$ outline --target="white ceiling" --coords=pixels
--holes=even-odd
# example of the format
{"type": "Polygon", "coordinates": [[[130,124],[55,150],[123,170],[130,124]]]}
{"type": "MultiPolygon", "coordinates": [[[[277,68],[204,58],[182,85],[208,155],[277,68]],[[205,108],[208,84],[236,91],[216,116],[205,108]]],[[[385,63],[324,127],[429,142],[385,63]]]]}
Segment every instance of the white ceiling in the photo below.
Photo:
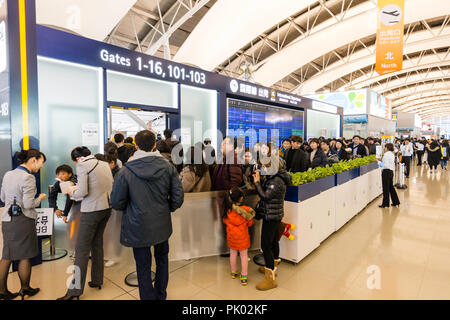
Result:
{"type": "Polygon", "coordinates": [[[193,31],[173,59],[178,62],[187,62],[193,64],[210,71],[229,57],[247,43],[280,21],[300,11],[316,1],[314,0],[219,0],[208,12],[193,31]]]}

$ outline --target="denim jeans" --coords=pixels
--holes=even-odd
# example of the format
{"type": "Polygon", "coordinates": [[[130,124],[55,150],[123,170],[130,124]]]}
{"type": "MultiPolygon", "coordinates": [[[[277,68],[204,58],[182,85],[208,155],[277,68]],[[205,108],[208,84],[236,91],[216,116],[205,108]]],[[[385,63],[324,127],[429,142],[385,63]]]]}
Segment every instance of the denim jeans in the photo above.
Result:
{"type": "Polygon", "coordinates": [[[445,160],[441,160],[440,163],[442,169],[444,169],[444,167],[447,167],[447,160],[443,159],[445,160]]]}
{"type": "Polygon", "coordinates": [[[154,250],[156,265],[156,272],[155,285],[152,284],[151,275],[152,254],[150,248],[151,247],[133,248],[134,257],[136,262],[136,266],[138,281],[140,297],[141,300],[165,300],[167,296],[166,290],[168,285],[169,274],[168,261],[169,245],[168,240],[154,246],[154,250]]]}

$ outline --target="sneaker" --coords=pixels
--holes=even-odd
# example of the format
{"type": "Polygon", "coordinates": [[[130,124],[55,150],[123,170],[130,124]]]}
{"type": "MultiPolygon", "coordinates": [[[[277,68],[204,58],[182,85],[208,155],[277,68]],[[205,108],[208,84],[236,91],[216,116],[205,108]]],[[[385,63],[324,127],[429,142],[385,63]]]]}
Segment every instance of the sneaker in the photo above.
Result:
{"type": "Polygon", "coordinates": [[[116,264],[116,262],[112,260],[107,260],[105,263],[105,267],[111,267],[116,264]]]}
{"type": "Polygon", "coordinates": [[[241,275],[240,277],[240,281],[242,286],[246,286],[248,284],[248,280],[247,276],[245,276],[241,275]]]}
{"type": "Polygon", "coordinates": [[[239,275],[239,273],[231,272],[231,278],[234,279],[238,277],[239,275]]]}

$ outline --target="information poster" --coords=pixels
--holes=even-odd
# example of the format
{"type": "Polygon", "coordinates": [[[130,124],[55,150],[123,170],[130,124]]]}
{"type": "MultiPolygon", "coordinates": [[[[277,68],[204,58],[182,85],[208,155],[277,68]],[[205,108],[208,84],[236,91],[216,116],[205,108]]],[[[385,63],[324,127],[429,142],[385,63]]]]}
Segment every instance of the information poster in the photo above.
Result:
{"type": "Polygon", "coordinates": [[[50,208],[38,208],[36,210],[38,214],[36,221],[36,231],[38,236],[51,236],[53,232],[53,223],[54,209],[50,208]]]}
{"type": "Polygon", "coordinates": [[[97,123],[83,123],[82,126],[82,144],[87,147],[90,146],[98,146],[99,144],[99,127],[97,123]]]}

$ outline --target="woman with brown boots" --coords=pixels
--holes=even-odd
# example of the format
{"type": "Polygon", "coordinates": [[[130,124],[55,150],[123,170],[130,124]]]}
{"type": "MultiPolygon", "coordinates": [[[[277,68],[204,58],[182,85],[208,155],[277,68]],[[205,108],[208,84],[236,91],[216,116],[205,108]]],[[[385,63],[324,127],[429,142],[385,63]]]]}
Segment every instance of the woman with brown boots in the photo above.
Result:
{"type": "MultiPolygon", "coordinates": [[[[261,246],[265,261],[265,267],[260,267],[260,272],[265,273],[265,279],[256,285],[257,290],[269,290],[277,287],[276,275],[277,265],[282,261],[279,258],[279,240],[278,233],[279,225],[284,215],[284,199],[286,191],[286,187],[292,183],[292,177],[283,167],[280,163],[278,157],[273,156],[260,159],[261,170],[257,170],[253,176],[256,189],[260,197],[260,201],[257,206],[256,212],[257,218],[263,219],[261,239],[261,246]]],[[[272,154],[269,150],[268,155],[272,154]]]]}

